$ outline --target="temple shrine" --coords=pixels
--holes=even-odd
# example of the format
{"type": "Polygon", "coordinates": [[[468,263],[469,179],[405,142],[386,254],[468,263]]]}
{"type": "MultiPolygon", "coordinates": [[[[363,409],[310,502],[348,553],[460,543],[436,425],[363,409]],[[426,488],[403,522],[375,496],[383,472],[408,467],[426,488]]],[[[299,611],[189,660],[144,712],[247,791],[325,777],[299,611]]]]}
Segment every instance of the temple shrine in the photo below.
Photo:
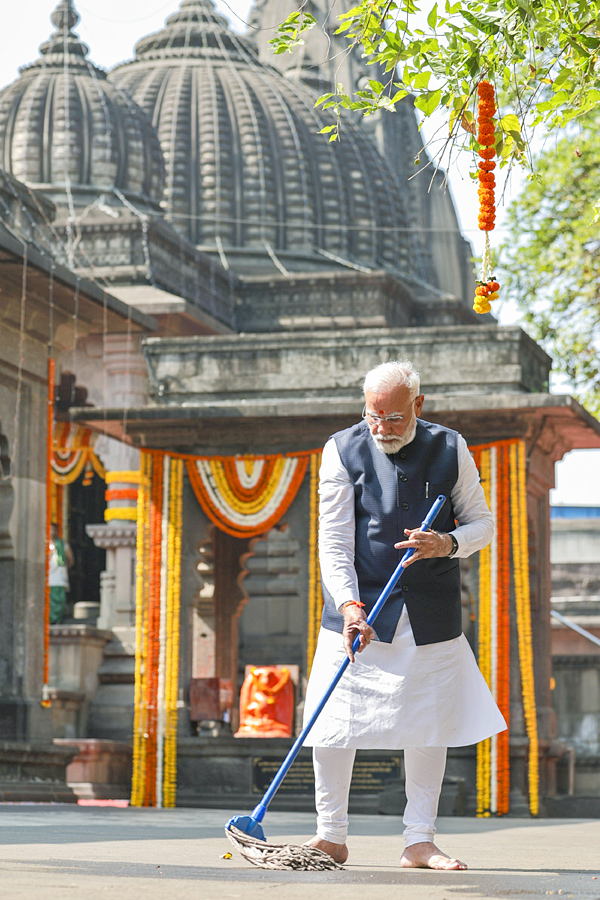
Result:
{"type": "MultiPolygon", "coordinates": [[[[54,737],[78,748],[93,795],[129,793],[125,764],[134,750],[134,804],[249,805],[288,746],[299,718],[318,628],[321,603],[316,539],[319,454],[329,436],[361,418],[361,377],[382,360],[409,357],[422,375],[423,417],[461,431],[475,456],[498,528],[490,554],[463,561],[463,627],[510,718],[510,734],[497,746],[450,750],[442,808],[446,813],[536,813],[557,796],[556,766],[569,750],[558,738],[551,698],[549,504],[555,465],[570,449],[600,447],[600,423],[568,395],[549,393],[550,358],[522,329],[474,314],[471,252],[441,179],[412,178],[415,157],[425,154],[410,97],[395,114],[345,121],[343,140],[334,146],[317,133],[326,121],[313,104],[331,77],[317,28],[298,56],[272,57],[263,30],[286,17],[286,2],[255,0],[248,34],[237,34],[209,0],[183,0],[160,32],[140,38],[133,59],[107,73],[93,63],[74,29],[79,19],[71,0],[61,0],[52,17],[55,31],[14,83],[0,91],[0,145],[4,167],[37,204],[36,243],[79,279],[99,279],[127,323],[74,334],[71,343],[55,347],[60,394],[54,441],[55,516],[67,538],[79,527],[78,565],[95,558],[101,574],[78,592],[67,621],[50,629],[54,737]],[[73,514],[94,494],[100,512],[92,518],[73,514]],[[100,754],[109,774],[98,777],[100,754]]],[[[401,754],[362,753],[352,795],[365,811],[397,812],[401,754]]],[[[300,757],[297,778],[276,802],[308,810],[313,802],[305,758],[300,757]]],[[[346,62],[348,85],[367,77],[359,62],[346,62]]],[[[313,4],[320,22],[330,14],[325,0],[313,4]]],[[[40,566],[37,603],[42,616],[43,579],[40,566]]]]}

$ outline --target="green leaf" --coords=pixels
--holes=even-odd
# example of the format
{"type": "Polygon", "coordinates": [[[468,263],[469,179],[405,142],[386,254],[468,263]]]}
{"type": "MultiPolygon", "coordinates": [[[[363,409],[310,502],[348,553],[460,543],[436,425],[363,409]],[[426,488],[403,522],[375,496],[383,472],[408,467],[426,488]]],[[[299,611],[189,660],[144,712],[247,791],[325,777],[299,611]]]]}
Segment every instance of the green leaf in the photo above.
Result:
{"type": "Polygon", "coordinates": [[[498,33],[500,29],[496,19],[490,16],[482,15],[476,16],[466,9],[461,10],[463,16],[466,20],[468,22],[482,32],[488,35],[494,35],[498,33]]]}
{"type": "Polygon", "coordinates": [[[417,73],[414,77],[413,82],[414,88],[418,90],[427,88],[432,74],[430,71],[425,71],[417,73]]]}
{"type": "Polygon", "coordinates": [[[521,125],[516,115],[512,114],[509,114],[504,116],[499,120],[498,125],[501,130],[507,133],[515,132],[520,135],[521,131],[521,125]]]}
{"type": "Polygon", "coordinates": [[[429,117],[439,107],[442,93],[440,89],[418,96],[415,102],[415,106],[423,112],[425,116],[429,117]]]}
{"type": "Polygon", "coordinates": [[[427,18],[427,22],[429,27],[435,30],[437,23],[438,18],[437,13],[437,2],[431,10],[427,18]]]}

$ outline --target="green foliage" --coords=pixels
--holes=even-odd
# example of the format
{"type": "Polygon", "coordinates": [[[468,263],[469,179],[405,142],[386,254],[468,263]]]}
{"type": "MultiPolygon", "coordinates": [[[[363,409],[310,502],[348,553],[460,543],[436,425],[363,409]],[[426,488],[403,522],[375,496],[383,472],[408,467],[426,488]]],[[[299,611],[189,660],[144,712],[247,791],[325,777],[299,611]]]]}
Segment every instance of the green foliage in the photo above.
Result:
{"type": "Polygon", "coordinates": [[[301,37],[302,34],[313,27],[317,23],[315,18],[312,14],[305,12],[302,8],[290,14],[285,21],[278,26],[275,38],[268,42],[273,45],[273,53],[280,54],[287,52],[293,52],[294,47],[304,44],[304,40],[301,37]]]}
{"type": "Polygon", "coordinates": [[[591,411],[600,413],[600,237],[594,215],[600,177],[600,144],[597,137],[600,126],[600,111],[588,116],[583,131],[563,138],[554,149],[544,151],[536,161],[537,174],[531,179],[520,197],[511,205],[508,215],[509,236],[501,251],[503,286],[524,312],[528,331],[544,345],[553,358],[557,368],[568,376],[582,400],[591,411]]]}
{"type": "MultiPolygon", "coordinates": [[[[445,108],[452,113],[449,143],[456,143],[467,111],[475,110],[477,83],[483,79],[492,81],[509,112],[510,125],[501,125],[496,138],[504,164],[516,161],[527,165],[529,129],[542,125],[548,130],[558,129],[583,116],[600,103],[598,56],[600,45],[600,0],[444,0],[429,7],[429,0],[364,0],[339,17],[338,35],[344,36],[349,49],[374,66],[377,76],[362,90],[350,95],[341,84],[322,103],[324,108],[332,108],[338,120],[331,139],[339,138],[339,113],[341,109],[357,110],[368,116],[382,107],[392,113],[400,99],[409,91],[425,117],[445,108]]],[[[307,16],[300,8],[284,21],[274,42],[276,53],[290,50],[297,44],[307,16]]],[[[469,127],[464,145],[476,149],[469,127]]]]}

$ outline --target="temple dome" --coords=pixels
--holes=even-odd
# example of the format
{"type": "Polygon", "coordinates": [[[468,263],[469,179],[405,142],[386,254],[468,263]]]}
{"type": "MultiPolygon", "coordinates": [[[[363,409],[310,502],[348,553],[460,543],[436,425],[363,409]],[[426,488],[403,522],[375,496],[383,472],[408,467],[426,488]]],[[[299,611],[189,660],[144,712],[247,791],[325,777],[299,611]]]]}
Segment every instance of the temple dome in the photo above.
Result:
{"type": "Polygon", "coordinates": [[[167,217],[181,234],[203,249],[238,258],[237,270],[251,271],[272,256],[294,270],[309,269],[337,258],[361,264],[391,267],[413,274],[418,264],[407,222],[401,187],[372,140],[349,119],[344,122],[342,141],[331,145],[318,130],[334,121],[314,108],[316,94],[305,85],[292,82],[275,69],[260,62],[253,42],[234,33],[210,0],[183,0],[179,11],[168,18],[164,29],[137,42],[134,61],[120,65],[110,73],[109,79],[132,95],[152,120],[163,149],[166,166],[166,186],[163,204],[167,217]]]}
{"type": "Polygon", "coordinates": [[[107,79],[105,73],[87,58],[88,49],[72,31],[80,19],[70,0],[61,0],[51,17],[56,30],[40,48],[41,57],[35,62],[21,69],[19,78],[0,92],[0,165],[19,180],[43,193],[60,206],[71,205],[78,207],[88,204],[103,193],[114,196],[115,188],[132,201],[155,208],[163,193],[164,165],[159,142],[150,122],[139,106],[107,79]]]}

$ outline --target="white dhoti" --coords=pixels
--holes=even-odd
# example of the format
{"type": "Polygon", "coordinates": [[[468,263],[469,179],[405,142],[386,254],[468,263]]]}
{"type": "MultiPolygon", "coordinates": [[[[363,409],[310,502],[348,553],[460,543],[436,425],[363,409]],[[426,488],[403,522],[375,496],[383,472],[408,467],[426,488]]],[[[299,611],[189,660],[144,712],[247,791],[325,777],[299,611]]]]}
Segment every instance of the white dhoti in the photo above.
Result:
{"type": "MultiPolygon", "coordinates": [[[[373,642],[350,664],[307,738],[306,745],[314,748],[318,836],[336,843],[345,842],[348,798],[355,749],[405,750],[407,808],[405,812],[405,841],[409,844],[432,839],[445,764],[446,748],[474,744],[508,727],[486,684],[464,635],[449,641],[421,646],[416,646],[407,613],[404,608],[392,643],[373,642]]],[[[304,717],[306,723],[345,656],[341,634],[321,629],[307,690],[304,717]]]]}

